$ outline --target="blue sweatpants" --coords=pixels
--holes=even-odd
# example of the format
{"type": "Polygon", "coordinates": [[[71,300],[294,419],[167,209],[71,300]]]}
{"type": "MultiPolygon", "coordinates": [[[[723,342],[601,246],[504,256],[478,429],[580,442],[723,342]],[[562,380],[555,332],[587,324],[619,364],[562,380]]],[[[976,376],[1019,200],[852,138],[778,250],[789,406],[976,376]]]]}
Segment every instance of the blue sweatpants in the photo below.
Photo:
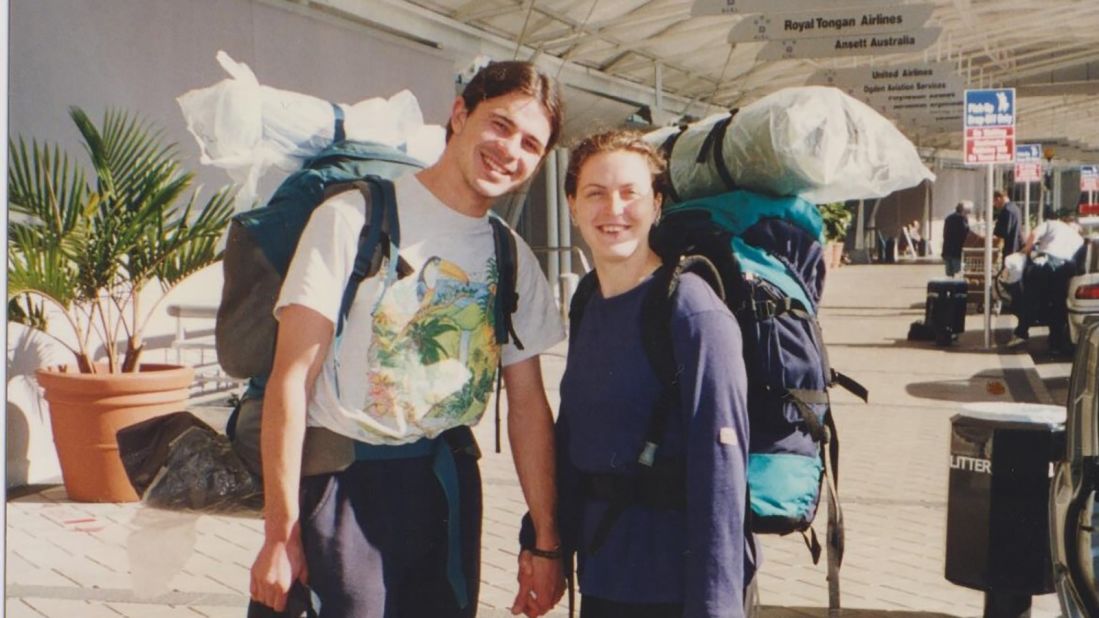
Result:
{"type": "Polygon", "coordinates": [[[475,456],[455,452],[460,500],[461,540],[461,562],[468,594],[468,606],[459,610],[447,572],[448,540],[448,511],[445,494],[433,470],[431,457],[356,462],[340,473],[303,477],[301,497],[302,536],[311,587],[320,600],[320,618],[473,618],[478,600],[482,507],[481,480],[475,456]]]}

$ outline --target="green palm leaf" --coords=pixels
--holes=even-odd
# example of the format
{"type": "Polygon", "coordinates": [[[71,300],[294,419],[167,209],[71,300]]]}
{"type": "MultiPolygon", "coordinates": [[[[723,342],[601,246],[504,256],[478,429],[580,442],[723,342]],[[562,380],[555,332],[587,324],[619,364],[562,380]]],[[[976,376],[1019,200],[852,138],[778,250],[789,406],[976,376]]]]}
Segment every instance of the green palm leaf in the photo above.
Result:
{"type": "MultiPolygon", "coordinates": [[[[28,291],[52,298],[64,307],[89,315],[89,305],[109,295],[121,304],[131,303],[147,282],[157,279],[165,291],[196,271],[220,259],[219,241],[233,212],[233,191],[222,189],[198,208],[195,193],[185,198],[194,176],[182,170],[176,160],[176,145],[162,143],[162,132],[134,115],[109,109],[98,126],[82,110],[74,106],[69,113],[81,136],[95,176],[95,187],[89,185],[84,171],[57,147],[9,139],[9,207],[12,214],[9,236],[9,300],[28,291]]],[[[140,326],[146,319],[124,314],[133,358],[115,366],[134,367],[141,347],[140,326]]]]}
{"type": "Polygon", "coordinates": [[[46,227],[43,232],[59,238],[77,226],[83,217],[88,188],[83,171],[72,166],[69,158],[56,147],[52,150],[40,148],[37,142],[33,142],[29,152],[26,143],[21,137],[17,142],[9,141],[9,207],[12,213],[37,221],[46,227]]]}

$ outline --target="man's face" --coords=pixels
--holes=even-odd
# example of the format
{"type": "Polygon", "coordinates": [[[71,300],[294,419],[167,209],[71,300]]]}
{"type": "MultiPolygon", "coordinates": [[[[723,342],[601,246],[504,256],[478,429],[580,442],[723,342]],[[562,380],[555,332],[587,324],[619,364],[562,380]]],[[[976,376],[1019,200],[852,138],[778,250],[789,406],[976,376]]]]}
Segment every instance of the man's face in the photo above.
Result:
{"type": "Polygon", "coordinates": [[[1002,209],[1005,203],[1005,198],[1002,196],[994,196],[993,202],[996,209],[1002,209]]]}
{"type": "Polygon", "coordinates": [[[463,179],[470,189],[481,197],[491,200],[516,189],[533,174],[545,153],[551,130],[549,113],[536,99],[528,95],[516,92],[482,101],[470,114],[459,96],[452,111],[451,122],[453,134],[447,148],[456,150],[456,160],[463,179]]]}

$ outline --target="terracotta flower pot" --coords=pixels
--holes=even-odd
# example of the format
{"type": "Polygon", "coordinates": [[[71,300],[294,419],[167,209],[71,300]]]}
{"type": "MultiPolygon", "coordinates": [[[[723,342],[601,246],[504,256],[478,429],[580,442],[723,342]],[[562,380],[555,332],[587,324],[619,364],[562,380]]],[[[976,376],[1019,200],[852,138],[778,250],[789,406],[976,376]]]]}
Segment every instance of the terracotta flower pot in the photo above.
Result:
{"type": "Polygon", "coordinates": [[[54,440],[67,493],[71,500],[81,502],[133,502],[139,498],[129,482],[119,457],[116,434],[119,429],[153,417],[185,409],[190,385],[194,376],[193,368],[173,365],[142,364],[140,372],[119,374],[82,374],[69,367],[39,369],[37,373],[38,383],[43,387],[49,407],[54,440]]]}
{"type": "Polygon", "coordinates": [[[844,247],[843,242],[837,241],[828,241],[825,248],[825,258],[827,259],[829,268],[834,269],[839,268],[842,264],[842,258],[844,247]]]}

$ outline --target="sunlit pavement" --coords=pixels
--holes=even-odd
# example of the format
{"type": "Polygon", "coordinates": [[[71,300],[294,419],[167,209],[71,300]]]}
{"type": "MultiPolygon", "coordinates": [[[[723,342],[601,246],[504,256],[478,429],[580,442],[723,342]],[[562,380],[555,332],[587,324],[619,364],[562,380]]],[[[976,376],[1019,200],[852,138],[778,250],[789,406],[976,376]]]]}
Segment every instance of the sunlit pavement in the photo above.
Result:
{"type": "MultiPolygon", "coordinates": [[[[1034,360],[1026,350],[984,349],[980,316],[970,315],[966,333],[949,349],[904,340],[911,321],[922,319],[926,280],[942,273],[938,264],[847,266],[829,274],[821,318],[833,365],[871,388],[869,406],[840,391],[833,395],[841,445],[840,492],[846,515],[847,551],[841,573],[842,615],[900,617],[981,616],[982,593],[952,585],[943,577],[950,419],[966,401],[1063,401],[1069,366],[1067,359],[1042,359],[1043,328],[1033,330],[1034,360]]],[[[13,491],[7,504],[7,617],[243,617],[250,564],[261,542],[262,524],[257,518],[159,512],[133,504],[78,504],[67,501],[62,486],[52,486],[13,491]]],[[[525,508],[505,440],[504,453],[493,453],[494,427],[491,409],[476,430],[484,455],[485,518],[480,617],[506,616],[515,591],[516,528],[525,508]]],[[[800,536],[761,538],[765,560],[758,578],[764,617],[828,616],[824,565],[814,566],[800,536]]],[[[555,409],[565,350],[563,345],[542,358],[545,377],[555,409]]],[[[1058,616],[1060,611],[1052,594],[1034,598],[1033,616],[1058,616]]],[[[1007,341],[1014,319],[1003,315],[994,321],[997,342],[1007,341]]],[[[224,411],[205,409],[205,416],[216,421],[224,411]]],[[[553,615],[567,615],[561,607],[553,615]]]]}

